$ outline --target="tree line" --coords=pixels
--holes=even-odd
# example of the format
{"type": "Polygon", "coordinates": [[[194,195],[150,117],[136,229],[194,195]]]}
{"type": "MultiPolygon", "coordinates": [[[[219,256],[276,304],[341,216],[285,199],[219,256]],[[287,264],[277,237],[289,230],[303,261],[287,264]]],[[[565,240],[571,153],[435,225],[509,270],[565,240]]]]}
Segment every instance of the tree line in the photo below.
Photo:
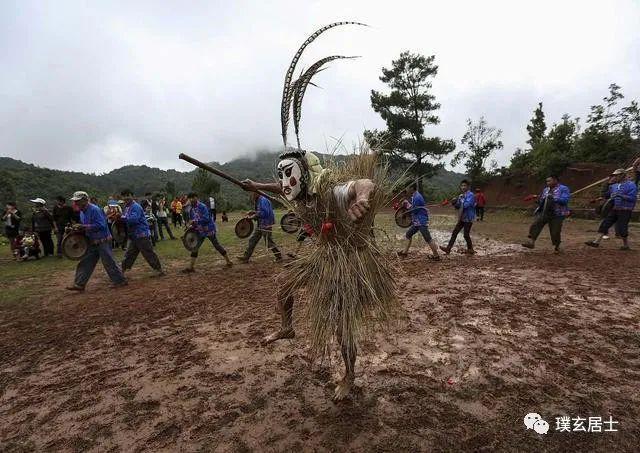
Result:
{"type": "Polygon", "coordinates": [[[615,84],[609,85],[609,95],[603,98],[603,103],[592,106],[583,128],[579,117],[572,118],[566,113],[561,122],[554,124],[547,130],[542,101],[537,106],[530,122],[526,127],[529,137],[526,149],[516,149],[509,165],[500,168],[492,158],[497,150],[503,149],[502,130],[489,124],[483,116],[477,119],[468,118],[466,131],[461,138],[459,149],[455,140],[432,136],[427,133],[427,127],[439,124],[440,120],[437,111],[441,108],[432,92],[432,82],[438,72],[434,54],[428,57],[407,51],[400,54],[398,59],[392,61],[390,68],[382,68],[380,79],[390,89],[385,94],[372,89],[370,98],[372,107],[386,123],[386,130],[365,130],[365,138],[373,145],[384,149],[393,168],[402,169],[424,189],[423,184],[443,167],[445,158],[451,156],[452,165],[464,164],[468,176],[476,185],[484,185],[492,176],[510,174],[532,175],[539,177],[561,173],[571,162],[623,163],[631,161],[640,151],[640,113],[637,100],[622,106],[623,95],[621,87],[615,84]]]}
{"type": "MultiPolygon", "coordinates": [[[[483,117],[467,120],[466,130],[459,141],[430,134],[428,128],[440,123],[438,112],[441,106],[432,91],[433,81],[439,72],[434,57],[405,51],[387,68],[383,67],[380,79],[389,89],[385,92],[372,90],[370,96],[371,108],[380,115],[386,126],[383,130],[365,130],[365,138],[372,146],[383,149],[396,175],[408,175],[407,181],[417,181],[421,189],[429,192],[432,199],[449,196],[451,175],[442,171],[447,157],[453,165],[463,164],[469,178],[477,185],[482,185],[495,175],[524,174],[540,177],[560,173],[572,162],[616,163],[621,166],[631,161],[640,151],[640,111],[636,99],[624,105],[622,88],[614,83],[609,86],[609,94],[598,104],[592,105],[583,126],[580,118],[565,114],[560,122],[547,126],[542,101],[538,104],[526,129],[529,137],[525,148],[515,150],[508,166],[499,167],[493,158],[496,151],[503,149],[502,130],[492,125],[483,117]]],[[[79,187],[104,198],[128,183],[136,193],[161,193],[170,198],[190,190],[200,193],[202,197],[214,196],[219,199],[219,206],[229,209],[248,207],[248,200],[241,190],[225,182],[221,183],[205,171],[200,169],[187,173],[172,170],[166,171],[144,166],[127,166],[104,175],[93,175],[44,169],[7,158],[0,158],[0,198],[5,201],[36,196],[52,196],[71,193],[79,187]]],[[[240,178],[249,177],[256,179],[273,178],[273,152],[258,158],[239,158],[219,167],[240,178]]]]}

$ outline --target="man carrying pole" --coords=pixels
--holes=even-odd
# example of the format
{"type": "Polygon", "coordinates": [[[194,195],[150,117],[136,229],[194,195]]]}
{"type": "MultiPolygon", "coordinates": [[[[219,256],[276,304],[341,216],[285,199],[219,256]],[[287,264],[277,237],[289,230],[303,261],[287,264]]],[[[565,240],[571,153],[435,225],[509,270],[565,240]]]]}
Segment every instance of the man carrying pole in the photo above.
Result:
{"type": "Polygon", "coordinates": [[[608,190],[604,193],[604,198],[612,200],[613,206],[602,221],[598,230],[599,235],[595,240],[585,242],[589,247],[599,247],[599,244],[603,237],[608,234],[608,230],[615,225],[616,235],[622,239],[623,244],[620,250],[630,250],[628,243],[628,225],[637,200],[637,186],[631,179],[631,175],[627,178],[625,169],[617,169],[612,173],[608,190]]]}
{"type": "Polygon", "coordinates": [[[537,199],[538,206],[535,211],[535,219],[530,228],[527,242],[520,244],[524,247],[531,249],[535,248],[535,243],[544,226],[548,224],[552,243],[554,246],[554,252],[559,253],[560,249],[562,225],[564,220],[569,214],[569,210],[568,205],[571,195],[569,188],[565,185],[559,183],[558,176],[552,175],[546,179],[546,185],[541,194],[537,199]]]}

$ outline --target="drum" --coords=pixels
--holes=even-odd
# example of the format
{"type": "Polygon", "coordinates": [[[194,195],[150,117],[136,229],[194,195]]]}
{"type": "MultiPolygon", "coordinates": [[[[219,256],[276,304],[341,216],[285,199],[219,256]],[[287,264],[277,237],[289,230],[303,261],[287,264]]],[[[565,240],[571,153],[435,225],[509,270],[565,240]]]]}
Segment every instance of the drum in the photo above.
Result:
{"type": "Polygon", "coordinates": [[[281,219],[280,225],[282,230],[286,233],[290,234],[297,233],[300,229],[302,225],[301,220],[297,217],[295,213],[291,212],[284,215],[281,219]]]}
{"type": "Polygon", "coordinates": [[[199,239],[199,235],[197,231],[192,228],[188,228],[182,237],[182,241],[184,246],[188,251],[193,252],[197,250],[197,246],[199,239]]]}
{"type": "Polygon", "coordinates": [[[398,226],[402,228],[407,228],[411,226],[412,220],[410,211],[403,207],[401,207],[396,210],[395,215],[395,221],[398,226]]]}
{"type": "Polygon", "coordinates": [[[554,212],[554,207],[555,203],[552,196],[548,195],[545,199],[542,208],[541,212],[544,218],[545,217],[552,217],[554,212]]]}
{"type": "Polygon", "coordinates": [[[596,214],[601,218],[606,218],[614,205],[613,198],[608,198],[604,203],[597,207],[596,208],[596,214]]]}
{"type": "Polygon", "coordinates": [[[62,241],[62,252],[65,257],[71,260],[79,260],[87,253],[89,246],[89,241],[84,233],[75,231],[68,231],[65,235],[62,241]]]}
{"type": "Polygon", "coordinates": [[[235,228],[235,233],[237,237],[243,239],[249,237],[253,232],[254,228],[254,224],[252,220],[248,218],[242,218],[236,223],[235,228]]]}

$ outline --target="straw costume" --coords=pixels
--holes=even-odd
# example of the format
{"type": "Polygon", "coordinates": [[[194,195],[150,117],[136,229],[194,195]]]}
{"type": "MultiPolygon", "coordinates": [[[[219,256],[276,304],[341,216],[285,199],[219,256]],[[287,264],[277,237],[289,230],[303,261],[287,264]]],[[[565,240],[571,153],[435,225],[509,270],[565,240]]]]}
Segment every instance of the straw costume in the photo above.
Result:
{"type": "Polygon", "coordinates": [[[308,38],[296,54],[286,75],[282,103],[282,133],[285,150],[280,156],[277,168],[279,183],[258,183],[248,180],[244,181],[245,190],[268,190],[282,195],[307,229],[311,227],[316,238],[312,251],[291,262],[279,277],[278,309],[282,317],[281,329],[264,339],[266,343],[295,336],[292,320],[294,296],[299,290],[303,290],[307,300],[305,314],[310,327],[312,351],[318,356],[326,354],[334,337],[340,346],[346,370],[344,378],[336,386],[334,399],[339,400],[348,395],[353,383],[358,340],[374,322],[390,320],[398,306],[395,294],[395,284],[386,259],[376,245],[372,230],[375,213],[386,201],[389,187],[385,166],[378,164],[378,155],[365,148],[342,164],[323,168],[315,155],[300,148],[299,141],[297,149],[287,147],[287,130],[290,106],[292,102],[295,132],[298,139],[302,96],[313,75],[328,61],[346,57],[336,56],[323,59],[313,65],[295,81],[291,82],[293,71],[305,47],[326,29],[345,24],[358,24],[351,22],[338,22],[321,28],[308,38]]]}

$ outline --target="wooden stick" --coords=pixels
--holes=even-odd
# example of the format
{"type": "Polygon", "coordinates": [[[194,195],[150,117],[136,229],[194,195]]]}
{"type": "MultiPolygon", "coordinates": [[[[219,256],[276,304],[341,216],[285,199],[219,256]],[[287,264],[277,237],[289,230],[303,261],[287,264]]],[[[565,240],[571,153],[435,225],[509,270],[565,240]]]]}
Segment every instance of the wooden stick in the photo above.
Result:
{"type": "MultiPolygon", "coordinates": [[[[591,184],[571,193],[572,196],[589,189],[602,183],[608,180],[610,176],[608,176],[591,184]]],[[[627,172],[631,170],[635,167],[630,167],[625,170],[627,172]]]]}
{"type": "MultiPolygon", "coordinates": [[[[241,181],[233,177],[222,171],[217,169],[194,158],[183,153],[180,153],[178,157],[182,160],[184,160],[196,166],[214,174],[238,186],[244,190],[244,186],[241,181]]],[[[265,197],[273,202],[280,202],[279,200],[269,195],[262,191],[258,190],[255,192],[260,195],[265,197]]]]}

